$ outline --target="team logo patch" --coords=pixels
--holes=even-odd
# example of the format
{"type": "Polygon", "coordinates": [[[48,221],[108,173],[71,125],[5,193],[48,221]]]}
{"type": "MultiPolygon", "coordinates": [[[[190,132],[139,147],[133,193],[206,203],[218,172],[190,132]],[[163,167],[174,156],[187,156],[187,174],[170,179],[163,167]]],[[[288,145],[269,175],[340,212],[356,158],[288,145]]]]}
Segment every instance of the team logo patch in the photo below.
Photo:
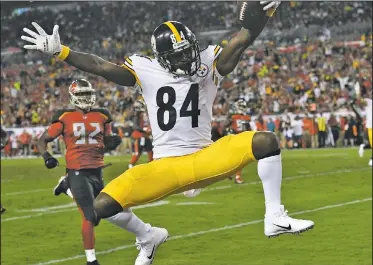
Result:
{"type": "Polygon", "coordinates": [[[207,76],[207,75],[209,71],[209,70],[208,66],[202,63],[200,67],[197,72],[197,76],[199,77],[203,77],[207,76]]]}
{"type": "Polygon", "coordinates": [[[77,87],[77,83],[73,82],[75,83],[72,83],[70,89],[72,93],[74,93],[77,87]]]}

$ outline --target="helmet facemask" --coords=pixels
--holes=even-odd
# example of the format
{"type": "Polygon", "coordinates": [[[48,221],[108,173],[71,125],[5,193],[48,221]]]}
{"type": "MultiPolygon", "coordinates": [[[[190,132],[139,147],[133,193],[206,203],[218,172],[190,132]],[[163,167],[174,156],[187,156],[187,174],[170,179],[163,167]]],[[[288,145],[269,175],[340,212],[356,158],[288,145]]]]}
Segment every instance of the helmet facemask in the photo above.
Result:
{"type": "Polygon", "coordinates": [[[69,96],[71,105],[80,109],[84,110],[88,110],[94,106],[96,101],[96,99],[95,90],[94,90],[89,82],[84,80],[86,82],[79,82],[82,80],[77,80],[79,81],[74,81],[70,87],[69,88],[69,96]]]}
{"type": "Polygon", "coordinates": [[[236,101],[234,104],[235,109],[237,114],[238,114],[242,115],[246,113],[247,107],[246,101],[239,99],[241,100],[236,101]]]}

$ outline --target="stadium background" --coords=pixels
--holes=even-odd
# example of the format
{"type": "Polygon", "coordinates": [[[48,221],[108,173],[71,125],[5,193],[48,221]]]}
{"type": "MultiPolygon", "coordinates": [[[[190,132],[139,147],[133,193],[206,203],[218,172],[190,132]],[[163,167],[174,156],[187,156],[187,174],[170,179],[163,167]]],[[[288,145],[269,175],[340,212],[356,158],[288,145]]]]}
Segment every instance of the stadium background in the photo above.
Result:
{"type": "MultiPolygon", "coordinates": [[[[154,204],[134,209],[137,215],[157,226],[167,227],[173,238],[159,250],[154,264],[173,265],[250,265],[287,265],[372,264],[372,170],[366,165],[369,155],[359,159],[356,148],[315,149],[283,150],[283,203],[289,206],[290,215],[316,221],[315,229],[300,237],[286,237],[270,240],[263,236],[263,193],[254,162],[243,170],[244,185],[236,185],[227,180],[205,189],[195,200],[176,195],[154,204]]],[[[49,33],[55,23],[60,24],[61,41],[78,50],[92,52],[121,64],[126,55],[134,52],[148,53],[151,30],[164,19],[180,19],[197,33],[202,47],[210,43],[225,43],[237,30],[235,2],[186,3],[178,2],[124,2],[116,3],[16,2],[1,2],[1,126],[14,134],[10,134],[11,145],[6,146],[5,154],[18,156],[31,147],[38,135],[49,122],[55,110],[68,104],[67,87],[74,78],[87,77],[98,90],[98,103],[109,108],[114,114],[116,124],[125,131],[129,129],[133,104],[139,95],[130,88],[116,86],[101,79],[84,73],[39,53],[27,53],[22,48],[22,28],[37,20],[49,33]],[[28,133],[21,136],[25,128],[28,133]]],[[[236,71],[225,79],[214,106],[215,132],[217,136],[224,131],[220,122],[225,119],[230,105],[236,97],[242,96],[248,103],[253,128],[261,130],[274,128],[286,148],[292,147],[290,141],[286,147],[286,132],[296,117],[310,116],[311,122],[305,119],[304,137],[311,137],[311,146],[317,147],[317,117],[322,110],[324,116],[334,113],[336,117],[327,120],[331,134],[338,132],[337,146],[343,146],[346,135],[354,140],[355,145],[362,141],[363,132],[347,103],[355,96],[355,87],[359,86],[363,95],[372,87],[372,2],[283,2],[275,16],[258,40],[241,62],[236,71]],[[349,118],[350,125],[346,128],[346,120],[341,117],[349,118]]],[[[1,203],[7,210],[1,217],[1,265],[44,265],[51,264],[74,265],[83,264],[85,259],[80,238],[80,218],[74,202],[65,196],[53,197],[52,191],[59,177],[65,174],[65,161],[59,157],[60,166],[52,170],[45,169],[41,158],[1,160],[1,203]]],[[[102,264],[132,264],[137,252],[133,244],[135,239],[128,233],[122,232],[107,222],[102,222],[97,229],[97,254],[102,264]]],[[[113,163],[104,172],[105,183],[119,175],[127,168],[130,156],[105,156],[105,163],[113,163]]],[[[60,152],[59,143],[54,143],[53,152],[60,152]]],[[[147,162],[145,157],[139,163],[147,162]]]]}
{"type": "MultiPolygon", "coordinates": [[[[323,112],[327,123],[327,146],[358,145],[364,140],[364,129],[355,119],[347,104],[355,95],[357,85],[364,96],[372,84],[372,29],[372,2],[292,2],[284,3],[256,42],[243,58],[236,70],[223,81],[215,102],[213,131],[215,139],[221,137],[225,130],[223,122],[233,101],[238,98],[244,98],[248,104],[247,114],[251,115],[251,129],[275,131],[282,140],[282,148],[292,148],[293,122],[297,116],[303,123],[303,147],[317,147],[318,118],[323,112]]],[[[54,24],[59,24],[62,41],[75,49],[94,53],[119,64],[123,62],[125,57],[133,53],[150,54],[150,36],[153,29],[162,21],[175,19],[182,21],[197,33],[201,48],[212,43],[220,43],[223,47],[238,28],[235,2],[192,3],[186,2],[145,2],[140,5],[135,2],[103,2],[63,3],[59,2],[17,3],[2,2],[1,19],[1,33],[3,37],[1,43],[1,125],[9,131],[10,140],[5,152],[6,156],[38,154],[34,142],[51,119],[54,110],[68,105],[67,89],[72,80],[83,77],[88,78],[97,90],[99,106],[108,108],[113,114],[115,122],[114,131],[126,137],[126,132],[131,130],[131,106],[140,95],[131,88],[116,85],[96,76],[88,75],[53,58],[23,50],[20,37],[25,21],[36,21],[50,32],[54,24]],[[22,146],[29,151],[21,152],[22,146]]],[[[62,141],[55,141],[53,151],[59,153],[62,141]]],[[[120,153],[128,152],[121,148],[120,153]]]]}

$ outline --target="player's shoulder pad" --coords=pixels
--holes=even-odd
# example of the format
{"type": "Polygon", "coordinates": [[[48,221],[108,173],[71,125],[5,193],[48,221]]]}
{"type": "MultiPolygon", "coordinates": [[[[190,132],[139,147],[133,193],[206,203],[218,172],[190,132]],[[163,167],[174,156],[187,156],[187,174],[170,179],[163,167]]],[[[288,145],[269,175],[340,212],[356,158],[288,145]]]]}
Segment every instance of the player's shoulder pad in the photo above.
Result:
{"type": "Polygon", "coordinates": [[[63,116],[68,113],[70,112],[74,112],[76,110],[72,109],[61,109],[57,110],[54,114],[54,115],[52,119],[52,123],[60,122],[62,117],[63,116]]]}
{"type": "Polygon", "coordinates": [[[92,109],[91,112],[97,112],[102,114],[107,117],[106,123],[107,121],[107,123],[112,122],[112,116],[109,110],[105,108],[94,108],[96,109],[92,109]]]}
{"type": "Polygon", "coordinates": [[[151,57],[144,55],[138,54],[134,54],[133,56],[138,58],[142,58],[147,60],[151,62],[152,62],[153,59],[151,57]]]}

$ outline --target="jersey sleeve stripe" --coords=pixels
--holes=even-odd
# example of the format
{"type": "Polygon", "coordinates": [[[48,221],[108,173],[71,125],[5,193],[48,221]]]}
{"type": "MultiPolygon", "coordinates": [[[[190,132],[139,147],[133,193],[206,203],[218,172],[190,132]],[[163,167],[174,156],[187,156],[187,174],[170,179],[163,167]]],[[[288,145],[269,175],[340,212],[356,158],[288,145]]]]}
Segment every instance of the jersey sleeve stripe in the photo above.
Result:
{"type": "Polygon", "coordinates": [[[67,114],[69,113],[66,112],[62,114],[58,119],[59,122],[63,122],[60,120],[67,114]]]}
{"type": "Polygon", "coordinates": [[[122,67],[126,68],[135,78],[138,85],[141,87],[141,83],[136,73],[133,69],[133,68],[127,65],[126,62],[123,64],[122,63],[122,67]]]}
{"type": "Polygon", "coordinates": [[[108,117],[108,116],[102,113],[98,113],[102,116],[103,116],[103,117],[105,120],[105,122],[110,119],[108,117]]]}
{"type": "Polygon", "coordinates": [[[172,22],[166,21],[168,22],[164,22],[164,24],[168,26],[174,35],[176,40],[176,42],[178,42],[182,41],[181,37],[179,33],[176,28],[172,22]]]}
{"type": "Polygon", "coordinates": [[[133,66],[126,61],[125,61],[123,65],[125,65],[125,66],[133,71],[134,71],[133,66]]]}
{"type": "Polygon", "coordinates": [[[218,44],[214,50],[214,59],[216,59],[219,55],[223,49],[222,49],[218,44]]]}
{"type": "Polygon", "coordinates": [[[126,60],[124,61],[129,62],[127,63],[131,66],[133,66],[132,60],[130,58],[126,58],[126,60]]]}

